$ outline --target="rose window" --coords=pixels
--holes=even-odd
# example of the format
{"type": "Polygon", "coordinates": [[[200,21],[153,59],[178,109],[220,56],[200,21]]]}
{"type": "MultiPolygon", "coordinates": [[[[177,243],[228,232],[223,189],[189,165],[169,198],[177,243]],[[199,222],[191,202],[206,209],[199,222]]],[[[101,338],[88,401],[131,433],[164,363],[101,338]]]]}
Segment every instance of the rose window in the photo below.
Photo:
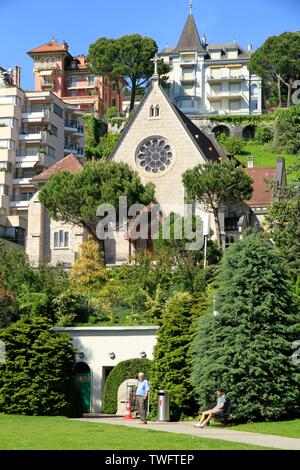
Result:
{"type": "Polygon", "coordinates": [[[139,166],[143,168],[146,172],[155,174],[160,173],[166,170],[170,165],[173,159],[173,153],[171,147],[166,139],[159,137],[153,137],[142,143],[138,149],[137,154],[137,162],[139,166]]]}

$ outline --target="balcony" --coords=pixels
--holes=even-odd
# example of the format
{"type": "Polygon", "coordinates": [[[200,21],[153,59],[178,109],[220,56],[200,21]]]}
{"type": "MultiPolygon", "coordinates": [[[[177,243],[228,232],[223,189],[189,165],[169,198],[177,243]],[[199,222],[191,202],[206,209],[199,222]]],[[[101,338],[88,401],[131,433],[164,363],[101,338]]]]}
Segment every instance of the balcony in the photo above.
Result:
{"type": "Polygon", "coordinates": [[[40,153],[28,155],[27,155],[24,150],[24,155],[20,154],[16,157],[16,167],[19,168],[31,168],[38,165],[44,166],[45,164],[45,154],[40,154],[40,153]]]}
{"type": "Polygon", "coordinates": [[[226,81],[235,82],[240,82],[246,79],[243,75],[235,74],[237,75],[225,75],[221,76],[209,75],[207,78],[207,82],[210,83],[212,82],[215,83],[226,81]]]}
{"type": "Polygon", "coordinates": [[[53,90],[55,86],[55,80],[50,79],[44,80],[42,79],[40,82],[41,87],[44,89],[48,89],[53,90]]]}
{"type": "Polygon", "coordinates": [[[65,144],[64,151],[66,154],[70,154],[72,153],[79,158],[83,158],[84,156],[84,149],[81,147],[77,145],[71,144],[65,144]]]}
{"type": "Polygon", "coordinates": [[[191,76],[183,76],[181,80],[181,84],[185,85],[194,84],[195,84],[196,80],[196,79],[195,75],[191,76]]]}
{"type": "Polygon", "coordinates": [[[195,67],[197,63],[197,62],[196,58],[184,59],[181,58],[180,62],[180,66],[183,67],[195,67]]]}
{"type": "Polygon", "coordinates": [[[37,112],[32,112],[29,110],[22,110],[22,120],[24,120],[26,122],[48,122],[50,117],[50,112],[47,108],[46,110],[42,110],[37,112]]]}
{"type": "Polygon", "coordinates": [[[83,126],[80,126],[78,122],[74,120],[65,120],[64,127],[65,131],[68,132],[72,133],[75,135],[79,136],[83,136],[84,134],[84,130],[83,126]]]}
{"type": "Polygon", "coordinates": [[[28,177],[14,178],[13,180],[13,184],[16,185],[25,186],[32,185],[31,181],[33,177],[34,175],[35,177],[35,173],[31,175],[33,176],[28,177]]]}
{"type": "Polygon", "coordinates": [[[82,89],[91,89],[95,88],[95,82],[87,81],[78,81],[75,83],[69,83],[71,84],[67,85],[67,89],[71,90],[82,89]]]}
{"type": "Polygon", "coordinates": [[[232,92],[230,91],[217,93],[207,94],[207,99],[210,101],[218,101],[221,99],[238,99],[242,97],[243,95],[243,94],[242,90],[238,90],[240,91],[232,92]]]}
{"type": "Polygon", "coordinates": [[[41,142],[45,143],[46,142],[47,134],[45,131],[35,132],[36,133],[30,132],[26,133],[26,132],[21,130],[19,134],[19,140],[24,142],[41,142]]]}
{"type": "Polygon", "coordinates": [[[184,114],[197,115],[201,113],[201,98],[196,96],[181,96],[177,98],[176,97],[175,103],[176,105],[184,114]]]}
{"type": "Polygon", "coordinates": [[[34,192],[29,192],[27,193],[20,193],[11,197],[10,206],[12,208],[17,208],[24,209],[28,208],[29,204],[29,202],[33,196],[34,194],[34,192]]]}

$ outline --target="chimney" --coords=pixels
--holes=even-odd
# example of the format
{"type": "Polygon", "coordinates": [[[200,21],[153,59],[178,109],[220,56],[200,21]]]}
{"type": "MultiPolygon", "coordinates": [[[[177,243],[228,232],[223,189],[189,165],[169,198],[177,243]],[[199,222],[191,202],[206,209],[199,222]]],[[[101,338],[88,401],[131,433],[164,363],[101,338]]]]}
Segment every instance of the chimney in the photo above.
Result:
{"type": "Polygon", "coordinates": [[[21,76],[21,68],[19,66],[15,66],[13,70],[13,77],[12,75],[13,84],[20,88],[21,76]]]}
{"type": "Polygon", "coordinates": [[[254,168],[254,157],[251,155],[249,155],[247,159],[247,168],[254,168]]]}
{"type": "Polygon", "coordinates": [[[249,43],[248,46],[248,52],[252,52],[253,51],[253,47],[252,43],[249,43]]]}
{"type": "Polygon", "coordinates": [[[207,44],[207,39],[205,33],[202,35],[201,41],[203,46],[206,46],[207,44]]]}
{"type": "Polygon", "coordinates": [[[68,44],[64,39],[62,42],[63,47],[67,52],[68,50],[68,44]]]}

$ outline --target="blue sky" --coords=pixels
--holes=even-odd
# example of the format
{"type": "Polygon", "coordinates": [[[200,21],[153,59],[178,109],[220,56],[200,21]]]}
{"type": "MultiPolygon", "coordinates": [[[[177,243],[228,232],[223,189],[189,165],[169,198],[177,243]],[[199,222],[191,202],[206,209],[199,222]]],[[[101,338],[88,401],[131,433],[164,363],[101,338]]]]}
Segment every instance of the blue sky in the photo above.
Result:
{"type": "MultiPolygon", "coordinates": [[[[68,42],[71,55],[87,53],[89,44],[101,36],[116,37],[127,34],[136,33],[153,37],[161,50],[166,44],[176,45],[189,11],[189,0],[151,0],[147,2],[140,0],[34,0],[0,0],[0,65],[7,67],[20,64],[22,71],[22,88],[33,89],[32,60],[25,54],[28,50],[47,42],[54,36],[60,42],[64,39],[68,42]]],[[[295,31],[300,29],[300,0],[209,0],[195,0],[193,9],[200,35],[205,32],[209,42],[227,42],[235,39],[245,48],[250,40],[256,49],[270,35],[276,35],[286,31],[295,31]]]]}

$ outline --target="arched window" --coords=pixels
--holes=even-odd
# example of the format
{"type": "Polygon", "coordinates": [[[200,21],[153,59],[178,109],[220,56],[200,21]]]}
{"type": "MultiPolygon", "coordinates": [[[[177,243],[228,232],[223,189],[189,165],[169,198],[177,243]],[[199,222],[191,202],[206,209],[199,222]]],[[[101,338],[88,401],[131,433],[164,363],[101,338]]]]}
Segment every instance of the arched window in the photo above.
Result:
{"type": "Polygon", "coordinates": [[[158,104],[155,109],[155,116],[158,117],[160,116],[160,107],[158,104]]]}
{"type": "Polygon", "coordinates": [[[150,108],[150,117],[154,117],[154,107],[153,104],[150,108]]]}
{"type": "Polygon", "coordinates": [[[60,230],[54,232],[54,248],[68,248],[69,246],[69,233],[68,231],[60,230]]]}
{"type": "Polygon", "coordinates": [[[252,84],[251,87],[251,96],[256,96],[258,93],[258,88],[257,84],[252,84]]]}

